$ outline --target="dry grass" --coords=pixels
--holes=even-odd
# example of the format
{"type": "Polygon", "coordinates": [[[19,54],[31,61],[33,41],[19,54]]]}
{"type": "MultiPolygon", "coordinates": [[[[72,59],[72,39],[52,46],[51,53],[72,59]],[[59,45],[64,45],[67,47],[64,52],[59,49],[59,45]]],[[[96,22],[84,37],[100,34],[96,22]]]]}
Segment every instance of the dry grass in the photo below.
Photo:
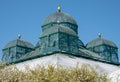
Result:
{"type": "Polygon", "coordinates": [[[62,67],[58,68],[55,68],[55,66],[51,65],[50,65],[46,68],[43,66],[39,66],[39,65],[33,69],[31,69],[28,67],[26,67],[26,71],[25,72],[19,71],[16,67],[10,68],[4,68],[3,70],[3,67],[5,66],[1,65],[0,74],[0,82],[108,82],[107,76],[103,73],[104,74],[98,74],[95,70],[95,69],[91,67],[86,65],[82,65],[80,68],[76,66],[75,68],[71,68],[67,69],[62,67]]]}

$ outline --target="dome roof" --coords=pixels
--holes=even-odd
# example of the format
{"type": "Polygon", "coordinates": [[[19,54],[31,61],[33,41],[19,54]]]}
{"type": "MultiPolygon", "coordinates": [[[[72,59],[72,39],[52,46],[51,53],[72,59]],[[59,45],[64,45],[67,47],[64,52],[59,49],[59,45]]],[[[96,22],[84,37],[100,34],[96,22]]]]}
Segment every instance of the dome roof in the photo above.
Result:
{"type": "Polygon", "coordinates": [[[30,43],[29,42],[18,39],[16,40],[14,40],[8,43],[4,48],[4,49],[9,48],[15,46],[20,46],[30,48],[34,48],[34,46],[30,43]]]}
{"type": "Polygon", "coordinates": [[[94,40],[93,40],[86,45],[87,48],[94,47],[99,45],[103,45],[103,44],[111,46],[117,48],[116,44],[111,41],[107,40],[103,38],[98,38],[94,40]]]}
{"type": "Polygon", "coordinates": [[[46,25],[47,24],[57,22],[57,21],[62,22],[69,22],[69,23],[77,25],[76,21],[73,19],[73,17],[68,14],[60,12],[55,12],[57,13],[54,13],[48,16],[43,22],[42,26],[46,25]]]}

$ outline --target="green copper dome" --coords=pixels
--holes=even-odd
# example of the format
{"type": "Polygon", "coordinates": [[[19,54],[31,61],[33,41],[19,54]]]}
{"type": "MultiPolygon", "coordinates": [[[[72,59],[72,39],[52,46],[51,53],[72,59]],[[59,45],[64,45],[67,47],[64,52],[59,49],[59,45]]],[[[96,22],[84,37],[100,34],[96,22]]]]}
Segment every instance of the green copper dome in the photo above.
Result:
{"type": "Polygon", "coordinates": [[[78,24],[76,22],[73,18],[73,17],[68,14],[60,12],[55,12],[57,13],[54,13],[48,16],[44,21],[42,25],[43,26],[50,23],[57,23],[58,21],[61,22],[65,22],[70,23],[76,25],[78,24]]]}
{"type": "Polygon", "coordinates": [[[15,39],[17,40],[14,40],[8,43],[4,48],[4,49],[16,46],[20,46],[30,48],[34,48],[34,46],[30,43],[26,41],[24,41],[20,39],[15,39]]]}
{"type": "Polygon", "coordinates": [[[116,44],[111,41],[107,40],[103,38],[98,38],[94,40],[93,40],[86,45],[87,48],[93,47],[101,45],[104,45],[102,44],[110,46],[117,48],[116,44]]]}

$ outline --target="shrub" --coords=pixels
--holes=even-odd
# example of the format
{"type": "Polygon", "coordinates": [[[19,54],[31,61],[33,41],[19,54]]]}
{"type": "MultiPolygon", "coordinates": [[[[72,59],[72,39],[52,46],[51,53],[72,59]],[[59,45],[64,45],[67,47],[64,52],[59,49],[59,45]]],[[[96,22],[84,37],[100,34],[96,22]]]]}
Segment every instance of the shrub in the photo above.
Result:
{"type": "Polygon", "coordinates": [[[4,62],[0,61],[0,69],[4,68],[6,65],[4,62]]]}
{"type": "Polygon", "coordinates": [[[48,65],[47,69],[45,66],[43,66],[38,65],[33,69],[31,69],[28,67],[27,66],[25,71],[21,71],[19,70],[15,67],[0,69],[0,82],[108,82],[108,80],[106,74],[102,73],[102,74],[97,73],[94,68],[91,67],[87,65],[83,65],[80,67],[76,66],[75,68],[66,68],[60,67],[58,68],[52,65],[48,65]]]}

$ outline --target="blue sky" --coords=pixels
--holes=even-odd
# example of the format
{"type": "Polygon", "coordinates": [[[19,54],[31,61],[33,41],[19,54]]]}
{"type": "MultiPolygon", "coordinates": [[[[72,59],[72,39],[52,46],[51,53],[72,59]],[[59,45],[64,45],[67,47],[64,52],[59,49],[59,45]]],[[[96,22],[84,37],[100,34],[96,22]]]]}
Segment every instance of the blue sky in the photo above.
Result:
{"type": "MultiPolygon", "coordinates": [[[[41,33],[41,26],[44,19],[49,15],[57,11],[57,7],[59,3],[60,4],[62,8],[62,12],[68,13],[76,20],[79,27],[79,37],[84,43],[85,44],[90,41],[98,37],[97,35],[99,32],[102,33],[102,37],[112,41],[120,48],[120,0],[0,0],[0,59],[2,55],[2,48],[10,41],[17,39],[17,35],[20,33],[22,35],[22,39],[30,42],[35,45],[36,44],[41,33]]],[[[119,51],[119,56],[120,54],[120,49],[119,51]]]]}

